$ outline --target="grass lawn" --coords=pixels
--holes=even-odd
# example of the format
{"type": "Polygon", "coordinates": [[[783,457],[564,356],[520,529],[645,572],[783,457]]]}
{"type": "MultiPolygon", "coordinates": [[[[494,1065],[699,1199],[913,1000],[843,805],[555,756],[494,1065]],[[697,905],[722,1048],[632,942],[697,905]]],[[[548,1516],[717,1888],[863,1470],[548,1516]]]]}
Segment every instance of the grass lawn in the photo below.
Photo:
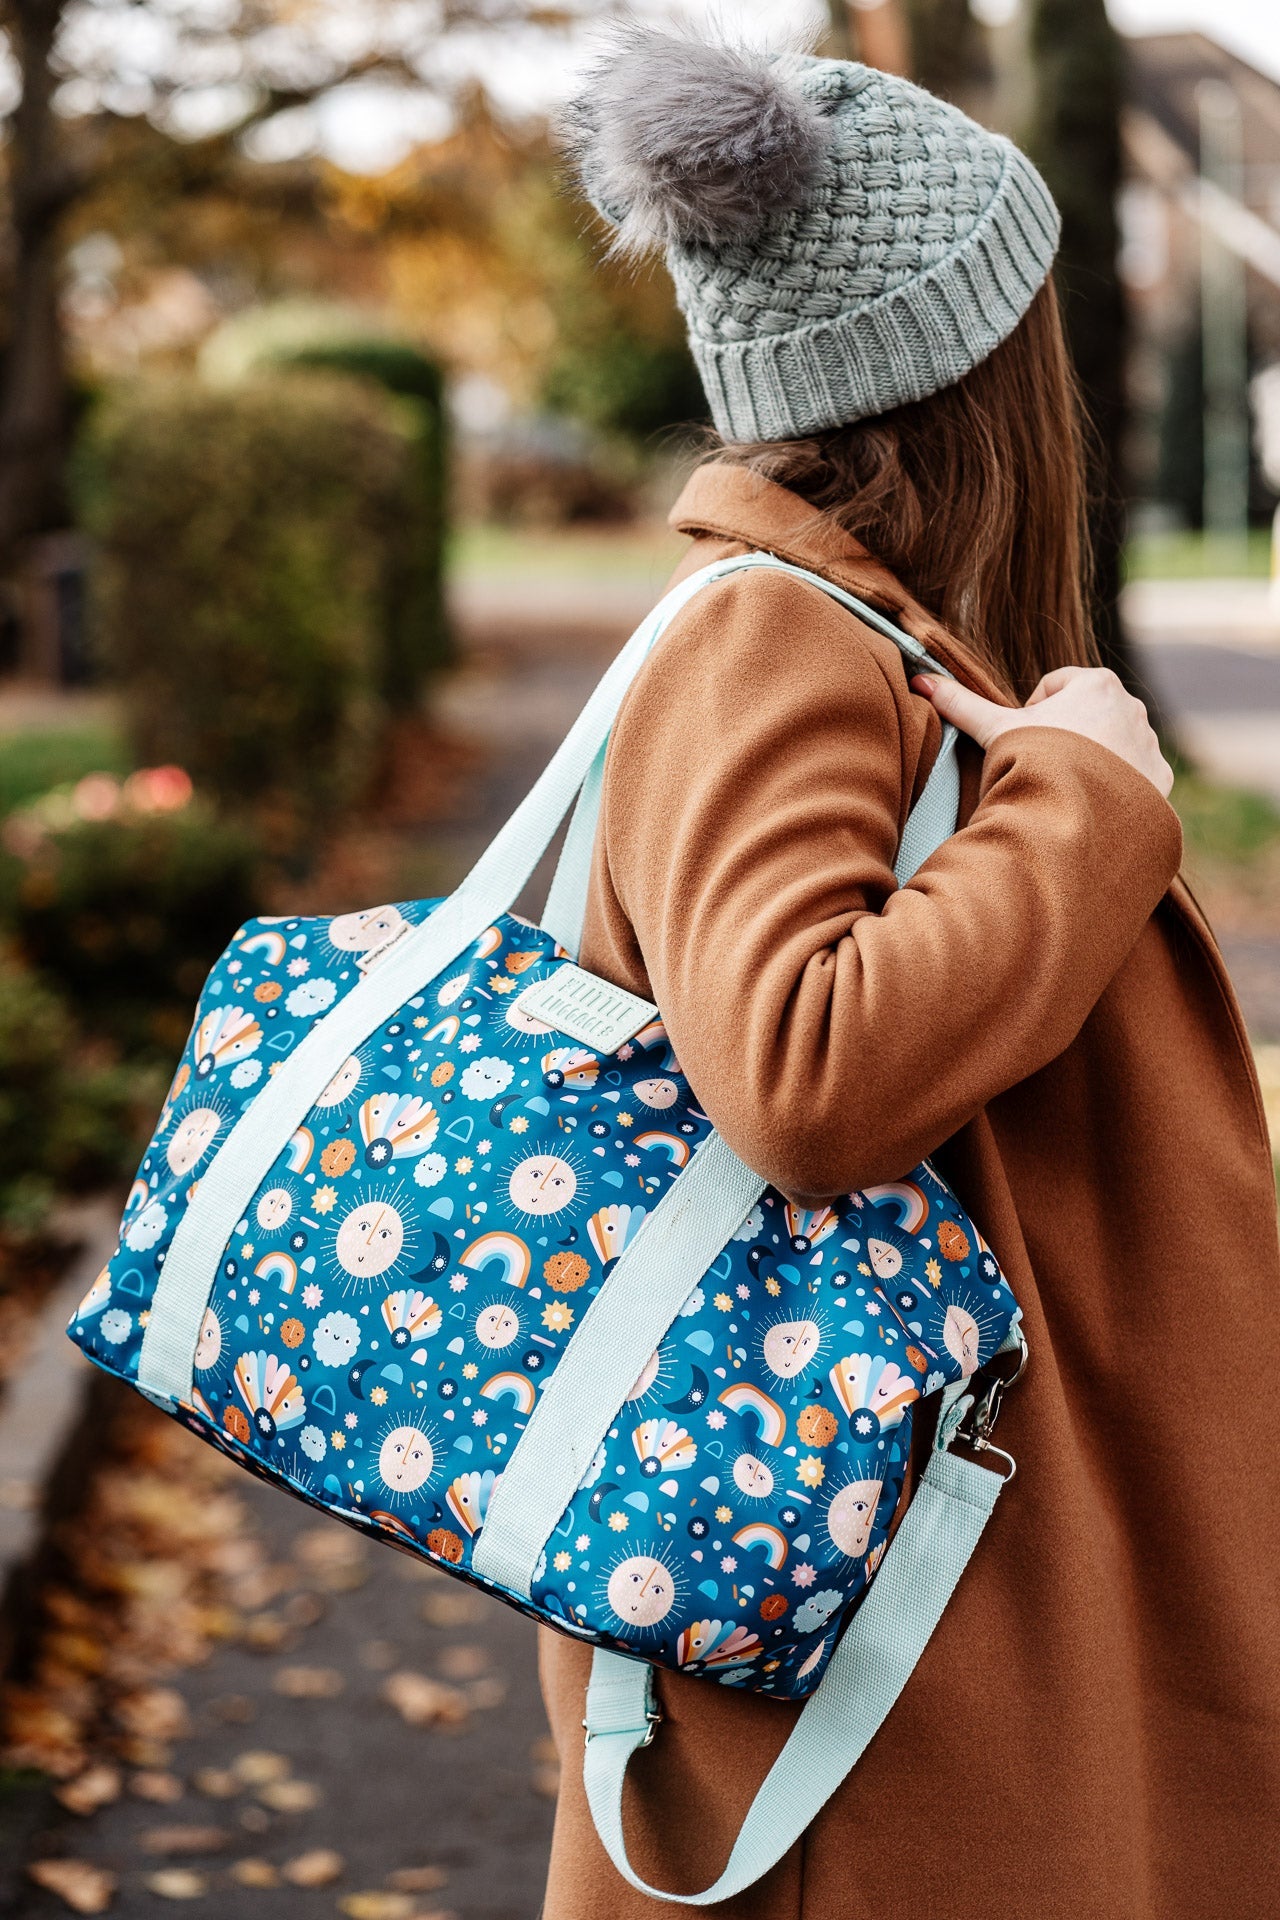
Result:
{"type": "Polygon", "coordinates": [[[1271,537],[1269,528],[1250,528],[1245,544],[1230,543],[1199,532],[1187,531],[1139,535],[1129,542],[1125,556],[1125,573],[1128,580],[1156,580],[1248,577],[1265,579],[1270,575],[1271,537]]]}
{"type": "Polygon", "coordinates": [[[631,525],[575,528],[521,528],[477,524],[458,528],[451,537],[448,558],[449,575],[456,580],[466,578],[593,581],[608,582],[633,581],[638,585],[653,585],[656,593],[687,547],[687,540],[656,520],[631,525]]]}
{"type": "Polygon", "coordinates": [[[104,771],[120,775],[129,772],[132,763],[121,735],[107,724],[96,723],[77,726],[17,731],[0,737],[0,817],[53,787],[80,779],[87,773],[104,771]]]}

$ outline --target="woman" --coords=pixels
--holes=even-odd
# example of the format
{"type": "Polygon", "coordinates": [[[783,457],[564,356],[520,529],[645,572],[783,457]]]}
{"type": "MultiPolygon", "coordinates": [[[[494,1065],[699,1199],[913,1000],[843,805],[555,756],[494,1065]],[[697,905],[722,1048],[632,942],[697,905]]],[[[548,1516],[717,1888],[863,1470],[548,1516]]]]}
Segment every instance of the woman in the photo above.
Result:
{"type": "MultiPolygon", "coordinates": [[[[1275,1913],[1280,1706],[1276,1577],[1280,1500],[1270,1383],[1280,1376],[1280,1276],[1270,1153],[1245,1032],[1212,936],[1182,880],[1170,775],[1140,705],[1097,666],[1082,601],[1078,430],[1050,271],[1058,219],[1040,178],[1015,150],[907,83],[848,64],[789,57],[770,62],[634,31],[600,63],[573,120],[585,184],[628,248],[664,245],[724,446],[687,486],[672,520],[692,541],[682,572],[750,548],[814,569],[888,612],[957,675],[909,683],[897,650],[813,587],[766,569],[718,581],[681,613],[627,696],[610,748],[582,963],[659,1003],[684,1071],[716,1125],[753,1168],[808,1205],[896,1175],[930,1153],[999,1252],[1022,1308],[1033,1361],[997,1436],[1022,1466],[906,1692],[860,1764],[790,1856],[723,1912],[772,1920],[1026,1920],[1254,1920],[1275,1913]],[[961,829],[901,891],[891,872],[899,833],[939,746],[941,714],[965,730],[961,829]]],[[[686,1892],[710,1885],[796,1709],[664,1672],[661,1739],[633,1763],[626,1815],[632,1862],[655,1884],[686,1892]]],[[[579,1778],[588,1648],[543,1633],[544,1689],[564,1769],[545,1920],[634,1920],[666,1910],[624,1886],[595,1838],[579,1778]]]]}

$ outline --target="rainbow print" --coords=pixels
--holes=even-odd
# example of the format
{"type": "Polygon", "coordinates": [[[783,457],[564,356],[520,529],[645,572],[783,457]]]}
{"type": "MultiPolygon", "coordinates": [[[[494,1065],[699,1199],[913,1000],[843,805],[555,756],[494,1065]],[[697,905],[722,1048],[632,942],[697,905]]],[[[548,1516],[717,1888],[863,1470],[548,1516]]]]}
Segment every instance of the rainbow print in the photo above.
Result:
{"type": "Polygon", "coordinates": [[[382,1303],[381,1314],[395,1347],[400,1348],[433,1336],[440,1331],[443,1318],[441,1309],[430,1295],[417,1291],[404,1290],[389,1294],[382,1303]]]}
{"type": "Polygon", "coordinates": [[[527,1416],[532,1413],[536,1398],[536,1390],[531,1380],[521,1372],[507,1370],[497,1373],[484,1383],[479,1390],[481,1397],[491,1400],[509,1399],[520,1413],[527,1416]]]}
{"type": "Polygon", "coordinates": [[[483,959],[490,957],[500,949],[503,939],[502,929],[495,925],[489,927],[479,938],[475,944],[475,951],[478,958],[483,959]]]}
{"type": "Polygon", "coordinates": [[[263,1351],[242,1354],[237,1361],[234,1372],[235,1384],[248,1409],[255,1429],[264,1439],[301,1423],[306,1411],[303,1394],[287,1362],[263,1351]]]}
{"type": "Polygon", "coordinates": [[[456,1015],[446,1015],[424,1034],[424,1044],[439,1041],[446,1045],[452,1044],[460,1029],[460,1018],[456,1015]]]}
{"type": "Polygon", "coordinates": [[[929,1203],[921,1187],[912,1182],[900,1181],[864,1188],[864,1198],[869,1205],[879,1207],[892,1206],[898,1215],[897,1223],[903,1231],[914,1234],[924,1225],[929,1213],[929,1203]]]}
{"type": "Polygon", "coordinates": [[[542,1074],[556,1087],[565,1086],[577,1089],[588,1089],[595,1085],[599,1075],[600,1063],[596,1055],[582,1048],[558,1048],[544,1056],[541,1061],[542,1074]]]}
{"type": "Polygon", "coordinates": [[[145,1179],[137,1178],[130,1188],[124,1208],[124,1212],[126,1216],[146,1203],[149,1197],[150,1191],[145,1179]]]}
{"type": "Polygon", "coordinates": [[[499,1229],[481,1235],[464,1250],[458,1263],[469,1271],[479,1272],[494,1265],[498,1270],[496,1275],[486,1273],[486,1278],[496,1278],[516,1288],[524,1288],[529,1275],[532,1257],[529,1247],[516,1235],[499,1229]]]}
{"type": "Polygon", "coordinates": [[[771,1446],[780,1446],[786,1434],[786,1415],[777,1401],[755,1384],[743,1381],[727,1388],[718,1395],[719,1402],[737,1414],[752,1413],[757,1418],[760,1440],[771,1446]]]}
{"type": "Polygon", "coordinates": [[[660,1019],[649,1023],[635,1035],[631,1044],[647,1052],[662,1049],[661,1067],[663,1071],[678,1074],[680,1070],[674,1052],[671,1047],[665,1026],[660,1019]]]}
{"type": "Polygon", "coordinates": [[[637,1232],[645,1217],[644,1207],[613,1203],[605,1206],[592,1215],[587,1224],[588,1238],[603,1266],[607,1268],[618,1258],[637,1232]]]}
{"type": "Polygon", "coordinates": [[[670,1163],[682,1168],[688,1163],[691,1152],[689,1142],[680,1136],[657,1130],[649,1130],[634,1136],[634,1144],[637,1148],[661,1151],[670,1163]]]}
{"type": "Polygon", "coordinates": [[[697,1459],[697,1446],[684,1428],[674,1421],[659,1418],[645,1421],[634,1430],[632,1437],[633,1448],[641,1463],[642,1471],[648,1473],[682,1471],[691,1467],[697,1459]]]}
{"type": "Polygon", "coordinates": [[[491,1469],[484,1472],[472,1471],[458,1476],[450,1485],[445,1496],[448,1509],[464,1532],[472,1537],[482,1525],[491,1495],[498,1476],[491,1469]]]}
{"type": "Polygon", "coordinates": [[[709,1666],[726,1666],[752,1660],[761,1652],[761,1642],[756,1634],[735,1621],[704,1620],[695,1622],[681,1632],[677,1642],[677,1660],[681,1667],[699,1664],[709,1666]]]}
{"type": "Polygon", "coordinates": [[[314,1149],[314,1134],[306,1126],[300,1126],[291,1136],[286,1149],[286,1163],[290,1170],[296,1173],[302,1173],[308,1164],[314,1149]]]}
{"type": "Polygon", "coordinates": [[[360,1106],[358,1116],[359,1129],[367,1150],[366,1157],[370,1164],[380,1165],[391,1159],[414,1158],[427,1150],[436,1138],[439,1126],[439,1116],[431,1103],[418,1096],[383,1091],[374,1094],[360,1106]]]}
{"type": "Polygon", "coordinates": [[[254,1268],[255,1275],[260,1278],[277,1282],[282,1292],[292,1294],[296,1287],[298,1271],[296,1262],[287,1252],[276,1250],[260,1258],[254,1268]]]}
{"type": "Polygon", "coordinates": [[[286,955],[286,943],[284,935],[274,930],[265,930],[254,934],[241,943],[240,951],[244,954],[262,952],[266,957],[269,965],[279,965],[286,955]]]}
{"type": "Polygon", "coordinates": [[[920,1397],[918,1385],[900,1370],[896,1362],[883,1355],[854,1354],[839,1360],[830,1372],[829,1379],[838,1399],[850,1418],[856,1439],[874,1438],[881,1431],[899,1424],[908,1405],[920,1397]],[[863,1422],[868,1431],[860,1431],[859,1415],[868,1412],[875,1416],[874,1424],[863,1422]]]}
{"type": "Polygon", "coordinates": [[[779,1528],[762,1521],[753,1521],[739,1529],[731,1536],[734,1543],[745,1550],[763,1548],[765,1559],[770,1568],[776,1571],[782,1567],[786,1560],[788,1552],[788,1540],[779,1528]]]}
{"type": "Polygon", "coordinates": [[[828,1206],[809,1211],[788,1201],[784,1209],[787,1231],[797,1251],[806,1251],[818,1246],[829,1237],[839,1223],[839,1212],[828,1206]]]}
{"type": "Polygon", "coordinates": [[[255,1052],[262,1042],[262,1029],[254,1016],[238,1005],[230,1005],[215,1010],[203,1017],[196,1031],[193,1048],[195,1056],[197,1076],[203,1078],[216,1069],[230,1065],[255,1052]]]}

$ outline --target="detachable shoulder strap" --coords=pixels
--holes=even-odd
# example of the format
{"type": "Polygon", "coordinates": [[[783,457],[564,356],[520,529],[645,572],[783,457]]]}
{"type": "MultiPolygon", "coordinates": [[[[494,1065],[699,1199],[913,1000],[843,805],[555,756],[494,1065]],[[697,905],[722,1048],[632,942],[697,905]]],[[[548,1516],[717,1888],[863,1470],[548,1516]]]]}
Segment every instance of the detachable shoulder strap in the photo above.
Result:
{"type": "MultiPolygon", "coordinates": [[[[576,958],[579,950],[589,884],[592,855],[602,793],[607,739],[601,746],[583,782],[542,916],[542,925],[576,958]]],[[[894,872],[902,885],[955,829],[959,802],[959,775],[955,754],[957,731],[946,722],[940,750],[925,787],[904,828],[894,872]]],[[[762,568],[784,572],[821,590],[898,647],[912,668],[952,678],[948,669],[932,658],[922,644],[890,622],[882,613],[822,576],[760,551],[713,564],[681,585],[697,581],[698,588],[735,573],[762,568]]]]}
{"type": "Polygon", "coordinates": [[[898,1699],[946,1607],[987,1523],[1003,1483],[999,1475],[949,1453],[935,1451],[870,1589],[749,1810],[723,1872],[711,1887],[694,1894],[676,1894],[647,1885],[633,1869],[627,1855],[622,1816],[623,1785],[631,1755],[653,1739],[656,1720],[651,1669],[635,1660],[597,1649],[587,1696],[584,1778],[593,1820],[614,1867],[632,1887],[651,1898],[695,1907],[712,1906],[742,1892],[776,1864],[807,1828],[856,1763],[898,1699]]]}

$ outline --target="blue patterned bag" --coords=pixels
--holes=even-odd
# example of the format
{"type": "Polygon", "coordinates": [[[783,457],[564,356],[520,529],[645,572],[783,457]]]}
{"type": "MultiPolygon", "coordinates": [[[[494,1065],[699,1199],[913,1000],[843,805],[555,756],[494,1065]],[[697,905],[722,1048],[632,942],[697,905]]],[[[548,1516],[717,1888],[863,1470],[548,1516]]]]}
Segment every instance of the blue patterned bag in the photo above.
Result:
{"type": "MultiPolygon", "coordinates": [[[[812,1212],[796,1207],[743,1166],[716,1135],[681,1071],[657,1009],[574,966],[608,730],[627,684],[678,606],[710,578],[774,560],[755,556],[706,569],[666,598],[618,658],[541,780],[456,895],[323,919],[257,919],[239,931],[205,983],[191,1035],[123,1217],[119,1247],[82,1301],[69,1330],[83,1351],[239,1461],[325,1511],[465,1578],[599,1650],[586,1755],[596,1821],[628,1879],[618,1807],[625,1761],[654,1725],[647,1662],[793,1701],[855,1665],[859,1626],[900,1560],[908,1610],[920,1608],[926,1558],[958,1523],[963,1536],[914,1630],[922,1646],[994,1501],[1001,1480],[948,1452],[962,1419],[983,1448],[1001,1388],[979,1372],[1019,1342],[1017,1308],[997,1261],[952,1193],[929,1166],[812,1212]],[[937,1393],[945,1404],[933,1457],[875,1586],[902,1495],[915,1402],[937,1393]],[[507,910],[581,788],[542,929],[507,910]]],[[[954,829],[957,782],[950,732],[898,858],[902,878],[954,829]]],[[[752,1813],[735,1882],[707,1890],[718,1900],[765,1869],[817,1788],[784,1816],[752,1813]]],[[[918,661],[924,650],[828,583],[803,575],[884,629],[918,661]]],[[[873,1648],[886,1627],[871,1618],[863,1634],[873,1648]]]]}

